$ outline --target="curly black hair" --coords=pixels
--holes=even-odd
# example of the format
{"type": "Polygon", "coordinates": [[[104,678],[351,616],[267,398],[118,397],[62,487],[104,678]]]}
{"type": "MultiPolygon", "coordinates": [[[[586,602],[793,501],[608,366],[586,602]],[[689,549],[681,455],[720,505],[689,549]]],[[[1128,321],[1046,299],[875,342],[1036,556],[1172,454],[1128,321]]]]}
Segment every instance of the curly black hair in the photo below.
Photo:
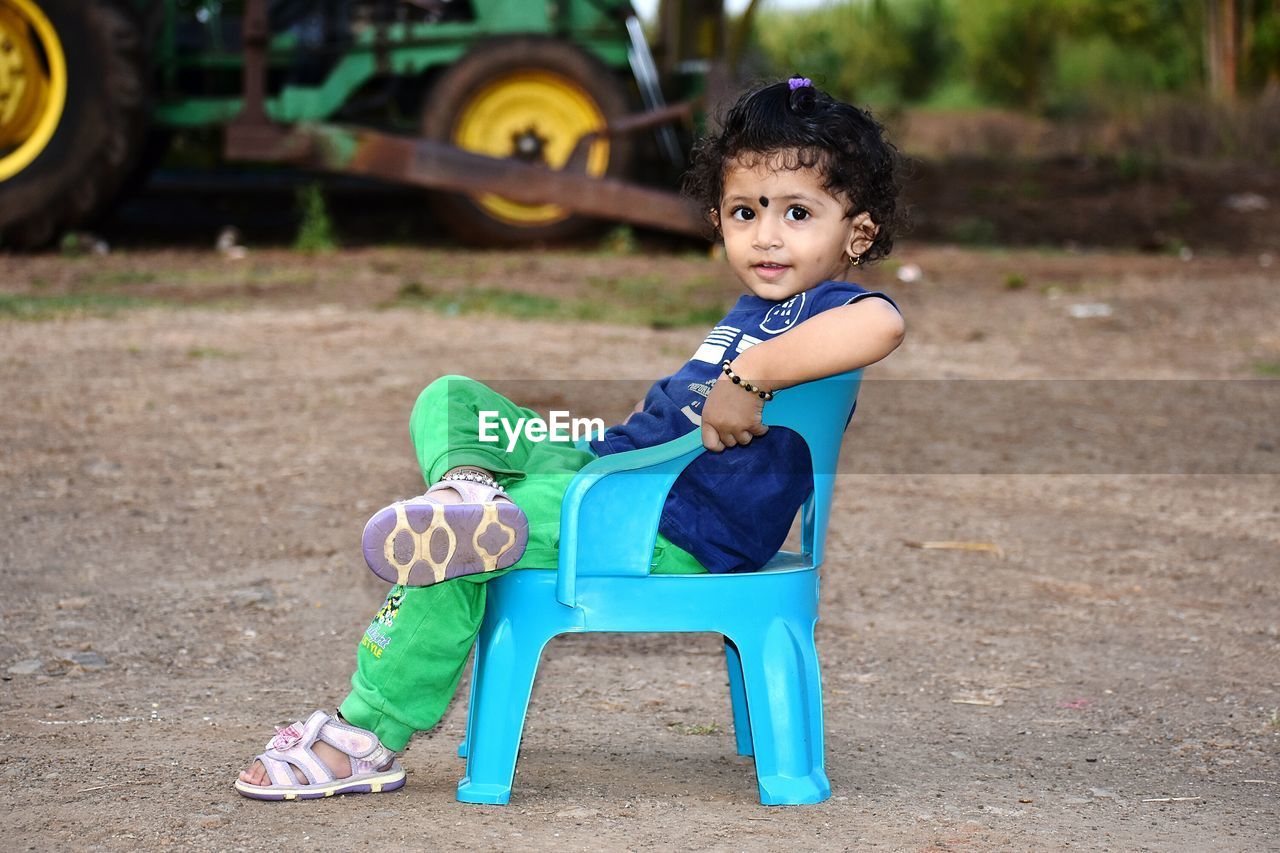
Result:
{"type": "Polygon", "coordinates": [[[844,200],[849,217],[865,210],[880,228],[872,245],[861,257],[865,263],[886,257],[892,249],[895,230],[902,217],[897,205],[902,157],[885,137],[883,128],[869,112],[835,99],[796,77],[793,81],[775,83],[747,92],[731,107],[717,131],[701,139],[693,148],[692,163],[682,182],[682,191],[704,211],[719,210],[727,166],[734,161],[749,168],[766,161],[781,169],[817,168],[825,178],[824,185],[833,195],[844,200]]]}

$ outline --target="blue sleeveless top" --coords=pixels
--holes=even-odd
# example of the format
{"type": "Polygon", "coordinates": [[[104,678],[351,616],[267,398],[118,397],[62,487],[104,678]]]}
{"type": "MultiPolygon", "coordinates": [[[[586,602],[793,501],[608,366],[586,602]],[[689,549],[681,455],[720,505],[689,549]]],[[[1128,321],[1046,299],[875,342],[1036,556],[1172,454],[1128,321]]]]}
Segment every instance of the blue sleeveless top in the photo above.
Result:
{"type": "MultiPolygon", "coordinates": [[[[799,435],[785,428],[773,428],[749,444],[700,455],[680,474],[666,500],[659,524],[660,533],[698,559],[711,573],[757,571],[781,549],[795,516],[812,490],[812,465],[806,445],[799,435]]],[[[776,337],[820,312],[876,296],[898,306],[887,296],[847,282],[826,281],[781,303],[746,294],[710,332],[689,361],[675,373],[654,383],[645,397],[643,409],[590,444],[598,456],[661,444],[701,427],[701,411],[712,386],[722,376],[721,365],[752,346],[776,337]]]]}

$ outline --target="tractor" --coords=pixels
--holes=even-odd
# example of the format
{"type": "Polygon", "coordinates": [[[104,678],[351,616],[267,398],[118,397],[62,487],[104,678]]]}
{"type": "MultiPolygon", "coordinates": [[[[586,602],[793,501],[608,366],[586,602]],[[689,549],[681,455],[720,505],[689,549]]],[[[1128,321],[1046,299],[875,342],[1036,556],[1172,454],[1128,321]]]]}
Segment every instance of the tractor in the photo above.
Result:
{"type": "Polygon", "coordinates": [[[615,220],[697,234],[701,225],[671,192],[635,182],[638,172],[670,175],[677,170],[725,40],[721,2],[664,3],[659,11],[657,57],[627,0],[0,0],[0,246],[31,249],[46,246],[68,229],[86,227],[106,216],[124,194],[142,185],[175,134],[221,132],[223,160],[282,163],[426,187],[439,223],[464,240],[481,243],[529,243],[567,239],[598,220],[615,220]]]}

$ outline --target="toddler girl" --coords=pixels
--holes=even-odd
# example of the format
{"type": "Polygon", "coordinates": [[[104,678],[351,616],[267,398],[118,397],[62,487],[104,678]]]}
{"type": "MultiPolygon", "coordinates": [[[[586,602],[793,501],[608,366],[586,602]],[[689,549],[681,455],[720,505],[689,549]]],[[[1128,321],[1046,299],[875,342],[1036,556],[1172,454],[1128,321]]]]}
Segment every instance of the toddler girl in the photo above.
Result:
{"type": "Polygon", "coordinates": [[[661,516],[651,569],[655,573],[741,572],[759,569],[781,548],[796,513],[812,489],[811,463],[802,438],[787,429],[768,430],[762,423],[763,408],[777,389],[870,365],[888,355],[904,337],[903,320],[889,297],[845,281],[852,267],[889,254],[897,212],[896,153],[868,113],[828,97],[801,77],[748,92],[731,109],[720,132],[700,142],[684,185],[722,238],[728,263],[747,291],[680,370],[656,382],[633,414],[582,449],[561,438],[487,441],[480,421],[513,423],[537,416],[473,380],[449,375],[435,381],[418,397],[409,426],[428,492],[382,509],[369,520],[363,535],[364,556],[373,572],[394,586],[361,640],[352,688],[336,716],[321,711],[280,731],[235,784],[242,795],[262,799],[295,799],[392,790],[404,784],[404,772],[394,757],[414,733],[434,727],[448,706],[483,618],[487,582],[508,569],[556,567],[561,498],[574,474],[595,457],[660,444],[699,428],[706,449],[673,484],[661,516]]]}

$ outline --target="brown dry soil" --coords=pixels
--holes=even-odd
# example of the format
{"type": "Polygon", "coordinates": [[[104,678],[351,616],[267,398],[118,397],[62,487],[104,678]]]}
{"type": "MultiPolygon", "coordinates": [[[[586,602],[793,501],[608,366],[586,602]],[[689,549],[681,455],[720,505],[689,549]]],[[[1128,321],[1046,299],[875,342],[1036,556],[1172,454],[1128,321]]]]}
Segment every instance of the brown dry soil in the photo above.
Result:
{"type": "MultiPolygon", "coordinates": [[[[617,849],[945,849],[1252,850],[1280,848],[1280,468],[1274,411],[1280,360],[1278,267],[1243,258],[976,251],[906,245],[894,257],[924,270],[917,283],[896,282],[893,264],[866,272],[866,281],[893,289],[909,320],[908,340],[871,379],[1085,379],[1064,418],[1104,387],[1155,396],[1242,387],[1246,395],[1209,413],[1244,444],[1178,439],[1191,474],[1159,473],[1171,418],[1142,404],[1120,424],[1084,411],[1076,425],[1155,463],[1128,467],[1120,457],[1082,473],[1060,458],[1023,466],[1019,457],[1061,437],[1013,435],[994,463],[978,456],[944,473],[937,458],[967,452],[955,426],[975,418],[892,390],[936,385],[869,381],[848,438],[829,542],[818,636],[824,674],[829,801],[812,807],[760,807],[750,758],[736,756],[720,644],[713,635],[565,637],[549,645],[534,693],[510,806],[481,808],[454,801],[465,700],[407,750],[408,785],[398,793],[274,805],[243,800],[230,787],[237,770],[280,725],[342,698],[360,633],[386,589],[361,566],[357,536],[371,511],[420,487],[404,425],[418,389],[447,371],[493,380],[556,379],[525,402],[618,418],[644,382],[679,365],[706,331],[591,318],[597,301],[684,286],[686,301],[724,302],[735,290],[719,263],[694,255],[638,258],[585,253],[366,250],[315,257],[256,251],[240,262],[196,252],[120,252],[104,257],[0,257],[0,575],[4,587],[0,633],[0,803],[7,849],[617,849]],[[466,314],[466,284],[544,297],[511,303],[535,318],[466,314]],[[943,540],[995,543],[1001,552],[910,547],[943,540]],[[1107,304],[1110,316],[1072,317],[1073,305],[1107,304]]],[[[1050,386],[1008,382],[971,386],[1014,390],[992,429],[1046,413],[1017,403],[1020,389],[1050,386]]]]}

